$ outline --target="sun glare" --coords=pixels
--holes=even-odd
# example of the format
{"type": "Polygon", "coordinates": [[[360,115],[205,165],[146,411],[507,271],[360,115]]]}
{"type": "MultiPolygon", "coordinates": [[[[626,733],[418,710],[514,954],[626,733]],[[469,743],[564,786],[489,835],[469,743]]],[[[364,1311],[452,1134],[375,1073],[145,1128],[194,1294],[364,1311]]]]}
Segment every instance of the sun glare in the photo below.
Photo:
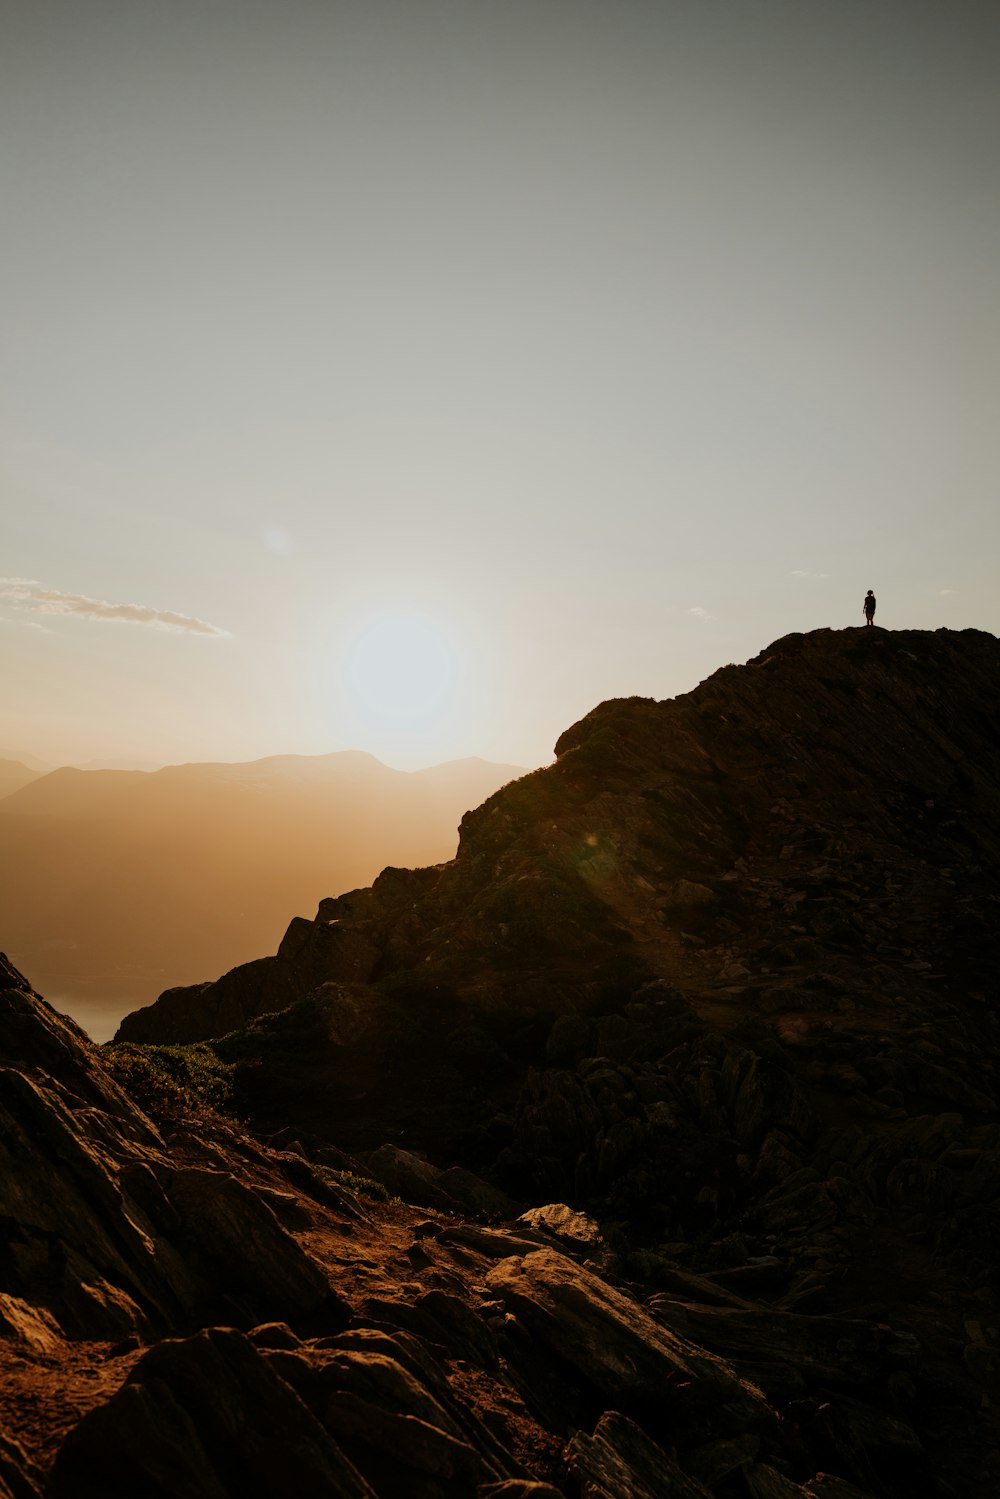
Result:
{"type": "Polygon", "coordinates": [[[454,645],[427,619],[417,615],[391,614],[372,619],[356,632],[347,643],[342,662],[342,678],[351,709],[361,725],[379,733],[424,731],[440,722],[450,711],[456,696],[460,672],[459,655],[454,645]]]}

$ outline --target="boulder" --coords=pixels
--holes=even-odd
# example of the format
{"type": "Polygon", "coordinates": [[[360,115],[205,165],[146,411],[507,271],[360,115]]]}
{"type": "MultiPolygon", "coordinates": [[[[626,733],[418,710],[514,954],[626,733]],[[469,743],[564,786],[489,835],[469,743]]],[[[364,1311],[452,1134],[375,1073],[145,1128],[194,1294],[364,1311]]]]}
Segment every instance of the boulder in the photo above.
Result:
{"type": "Polygon", "coordinates": [[[449,1203],[448,1194],[439,1187],[442,1171],[422,1157],[387,1142],[370,1153],[364,1160],[365,1170],[384,1185],[388,1191],[406,1201],[420,1206],[446,1208],[449,1203]]]}
{"type": "Polygon", "coordinates": [[[212,1328],[185,1340],[167,1340],[143,1356],[118,1394],[83,1418],[66,1439],[56,1459],[48,1492],[51,1499],[108,1499],[109,1495],[142,1495],[144,1499],[234,1499],[281,1499],[290,1494],[314,1496],[318,1499],[375,1499],[375,1494],[305,1405],[246,1338],[236,1331],[212,1328]]]}
{"type": "Polygon", "coordinates": [[[437,1180],[437,1187],[445,1193],[455,1207],[475,1217],[490,1220],[509,1220],[516,1216],[521,1205],[502,1191],[461,1166],[452,1166],[443,1170],[437,1180]]]}
{"type": "Polygon", "coordinates": [[[0,1214],[5,1218],[11,1265],[6,1286],[10,1293],[36,1307],[42,1306],[66,1328],[84,1336],[115,1336],[144,1325],[146,1317],[165,1318],[178,1302],[167,1271],[138,1212],[128,1213],[113,1164],[103,1147],[90,1140],[63,1096],[35,1082],[19,1069],[0,1069],[0,1214]],[[53,1285],[61,1291],[53,1301],[53,1285]]]}
{"type": "Polygon", "coordinates": [[[272,1319],[293,1321],[322,1314],[332,1329],[346,1324],[350,1311],[322,1273],[259,1195],[227,1173],[191,1168],[171,1172],[167,1195],[179,1217],[184,1235],[213,1286],[221,1289],[230,1308],[240,1308],[249,1323],[272,1319]]]}
{"type": "Polygon", "coordinates": [[[60,1330],[54,1316],[43,1307],[33,1306],[18,1297],[0,1293],[0,1337],[19,1344],[34,1353],[53,1356],[58,1352],[61,1339],[60,1330]]]}
{"type": "Polygon", "coordinates": [[[687,1443],[770,1429],[774,1419],[760,1391],[741,1381],[726,1362],[669,1331],[628,1296],[554,1250],[540,1250],[525,1256],[508,1258],[486,1274],[486,1285],[523,1324],[532,1340],[550,1357],[553,1379],[564,1369],[607,1403],[638,1419],[654,1422],[656,1429],[687,1443]]]}
{"type": "Polygon", "coordinates": [[[711,1499],[711,1491],[682,1470],[674,1459],[654,1442],[640,1427],[619,1413],[609,1412],[600,1419],[591,1437],[579,1432],[570,1442],[566,1451],[567,1464],[580,1486],[581,1499],[665,1499],[711,1499]]]}
{"type": "Polygon", "coordinates": [[[527,1210],[518,1218],[517,1222],[573,1248],[580,1250],[595,1250],[603,1244],[600,1227],[596,1220],[588,1215],[574,1210],[563,1203],[553,1203],[527,1210]]]}
{"type": "MultiPolygon", "coordinates": [[[[451,1386],[443,1355],[459,1352],[452,1342],[437,1347],[410,1331],[359,1327],[296,1349],[269,1354],[272,1365],[297,1392],[379,1494],[403,1493],[424,1499],[441,1499],[475,1493],[478,1483],[529,1479],[530,1473],[509,1452],[503,1417],[498,1419],[496,1403],[490,1402],[488,1421],[451,1386]]],[[[470,1387],[479,1392],[490,1383],[481,1377],[470,1387]]],[[[501,1386],[497,1392],[507,1404],[511,1394],[501,1386]]],[[[447,1331],[443,1322],[437,1324],[439,1334],[447,1331]]]]}
{"type": "Polygon", "coordinates": [[[83,1031],[69,1018],[58,1013],[34,992],[28,980],[0,952],[0,1064],[35,1076],[38,1080],[58,1078],[62,1089],[82,1102],[115,1117],[117,1129],[130,1138],[151,1145],[163,1143],[155,1127],[100,1066],[94,1048],[83,1031]]]}
{"type": "Polygon", "coordinates": [[[760,1440],[752,1435],[713,1441],[686,1454],[685,1465],[689,1476],[697,1479],[707,1487],[713,1489],[731,1475],[748,1468],[753,1464],[760,1446],[760,1440]]]}
{"type": "Polygon", "coordinates": [[[347,1390],[329,1398],[324,1407],[324,1424],[379,1495],[402,1493],[415,1499],[462,1499],[476,1492],[480,1466],[477,1452],[467,1443],[447,1433],[438,1426],[414,1416],[387,1410],[347,1390]]]}
{"type": "Polygon", "coordinates": [[[752,1499],[807,1499],[806,1492],[803,1487],[769,1464],[763,1463],[751,1467],[746,1473],[745,1482],[752,1499]]]}

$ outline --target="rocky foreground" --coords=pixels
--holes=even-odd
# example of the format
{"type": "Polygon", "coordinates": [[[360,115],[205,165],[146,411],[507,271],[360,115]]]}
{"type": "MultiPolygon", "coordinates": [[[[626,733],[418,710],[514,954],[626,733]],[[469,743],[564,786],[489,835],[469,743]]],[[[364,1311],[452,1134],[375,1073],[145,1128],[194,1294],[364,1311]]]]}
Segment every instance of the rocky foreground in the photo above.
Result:
{"type": "Polygon", "coordinates": [[[372,889],[321,902],[316,921],[294,920],[278,953],[135,1014],[106,1053],[48,1008],[8,964],[0,975],[0,1195],[6,1230],[0,1308],[0,1495],[131,1495],[696,1496],[767,1499],[993,1495],[1000,1491],[1000,1118],[996,921],[1000,887],[1000,641],[980,633],[847,631],[790,637],[675,702],[608,702],[562,737],[555,766],[507,787],[464,820],[458,859],[428,871],[386,871],[372,889]],[[183,1055],[199,1041],[232,1081],[231,1119],[203,1108],[169,1109],[115,1082],[124,1060],[183,1055]]]}

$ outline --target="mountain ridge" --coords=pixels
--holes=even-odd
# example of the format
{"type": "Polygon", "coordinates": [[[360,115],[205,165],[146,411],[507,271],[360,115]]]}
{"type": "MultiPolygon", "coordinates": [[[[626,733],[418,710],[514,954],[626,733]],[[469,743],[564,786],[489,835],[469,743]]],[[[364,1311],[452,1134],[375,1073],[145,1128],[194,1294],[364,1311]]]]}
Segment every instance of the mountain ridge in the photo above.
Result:
{"type": "MultiPolygon", "coordinates": [[[[305,943],[329,944],[350,929],[372,935],[380,902],[385,904],[378,960],[335,962],[327,977],[360,983],[403,966],[445,968],[471,947],[502,951],[512,919],[520,922],[539,951],[594,948],[585,922],[618,928],[621,950],[656,954],[662,973],[651,967],[647,977],[690,977],[697,964],[668,914],[672,907],[694,927],[732,901],[742,855],[780,861],[786,832],[802,847],[811,836],[796,824],[795,801],[813,817],[812,844],[799,850],[817,863],[825,843],[842,862],[870,856],[879,834],[893,836],[922,786],[925,802],[948,781],[965,819],[961,830],[953,816],[943,842],[985,840],[988,858],[998,857],[997,839],[969,810],[980,790],[996,798],[995,781],[984,788],[977,765],[959,766],[942,724],[949,710],[947,679],[921,685],[922,664],[909,645],[936,647],[941,673],[959,635],[950,631],[878,633],[875,640],[856,630],[785,637],[743,667],[724,666],[693,692],[663,703],[631,697],[602,704],[559,738],[555,765],[521,778],[462,818],[456,860],[433,871],[385,871],[370,889],[323,901],[313,926],[293,923],[273,962],[287,968],[292,948],[304,962],[305,943]],[[418,947],[407,943],[393,891],[402,885],[429,912],[418,947]],[[908,716],[921,713],[925,744],[908,760],[908,716]],[[858,687],[841,679],[844,651],[870,674],[858,687]],[[783,761],[784,804],[771,811],[776,791],[765,779],[783,761]],[[555,930],[553,903],[564,897],[563,926],[555,930]],[[818,756],[826,761],[821,784],[810,787],[818,756]],[[817,672],[823,662],[838,669],[826,681],[817,672]],[[838,724],[852,713],[854,728],[846,737],[838,724]],[[454,919],[463,902],[478,919],[454,919]],[[780,661],[784,676],[771,691],[771,676],[780,661]],[[694,889],[705,878],[721,883],[719,889],[694,889]],[[884,681],[886,661],[897,678],[894,688],[884,681]],[[862,807],[857,806],[858,777],[867,789],[862,807]]],[[[995,710],[965,704],[961,731],[976,738],[975,716],[982,717],[987,748],[996,742],[995,710]]],[[[972,630],[963,634],[978,655],[979,674],[996,670],[996,638],[972,630]]],[[[923,837],[943,835],[930,807],[913,807],[913,823],[923,837]]],[[[986,678],[966,691],[982,703],[986,678]]],[[[137,1039],[136,1016],[121,1033],[137,1039]]]]}
{"type": "MultiPolygon", "coordinates": [[[[63,767],[43,772],[30,772],[26,766],[17,767],[31,776],[31,780],[3,798],[2,815],[53,815],[52,791],[65,789],[68,795],[84,790],[83,811],[95,805],[86,790],[99,802],[102,790],[112,798],[125,792],[185,779],[236,780],[252,780],[254,773],[303,771],[319,777],[333,770],[369,770],[376,775],[434,781],[458,771],[473,773],[485,771],[490,778],[497,772],[510,773],[509,779],[528,772],[522,767],[491,762],[472,755],[407,772],[391,767],[367,752],[349,750],[318,755],[278,754],[247,761],[193,761],[163,766],[154,770],[63,767]]],[[[57,801],[56,810],[64,813],[75,806],[71,801],[68,808],[57,801]]],[[[15,762],[0,761],[1,767],[15,762]]]]}
{"type": "Polygon", "coordinates": [[[278,1498],[293,1486],[340,1499],[582,1499],[991,1499],[1000,1487],[1000,997],[996,982],[996,915],[1000,892],[1000,640],[983,633],[861,630],[789,636],[668,703],[630,697],[601,704],[560,738],[556,763],[504,787],[463,818],[457,856],[447,864],[384,869],[371,886],[320,901],[316,918],[292,921],[276,952],[136,1013],[132,1039],[93,1048],[0,963],[0,1204],[16,1245],[0,1304],[0,1409],[26,1446],[0,1445],[0,1472],[53,1499],[91,1499],[104,1492],[223,1494],[278,1498]],[[227,1117],[182,1100],[197,1077],[228,1087],[227,1117]],[[71,1420],[37,1397],[55,1369],[75,1402],[71,1420]]]}
{"type": "Polygon", "coordinates": [[[13,758],[0,758],[0,801],[12,795],[45,773],[34,769],[23,762],[13,758]]]}

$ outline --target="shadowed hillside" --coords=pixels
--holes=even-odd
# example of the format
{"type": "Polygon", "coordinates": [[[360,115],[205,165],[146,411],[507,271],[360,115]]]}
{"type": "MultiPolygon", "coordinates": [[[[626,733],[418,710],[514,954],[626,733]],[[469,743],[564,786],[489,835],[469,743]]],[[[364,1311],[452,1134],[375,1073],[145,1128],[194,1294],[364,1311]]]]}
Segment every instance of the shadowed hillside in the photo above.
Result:
{"type": "Polygon", "coordinates": [[[11,1226],[6,1322],[7,1426],[0,1467],[58,1499],[104,1493],[423,1495],[437,1499],[988,1499],[1000,1489],[1000,1188],[1000,1006],[995,952],[1000,873],[1000,641],[982,633],[857,630],[790,636],[673,702],[606,702],[560,738],[555,765],[504,788],[463,819],[458,857],[427,869],[397,869],[293,922],[277,951],[206,985],[174,990],[124,1021],[118,1045],[90,1049],[7,968],[1,1210],[11,1226]],[[37,1402],[41,1367],[73,1403],[37,1402]]]}
{"type": "Polygon", "coordinates": [[[168,767],[157,772],[58,769],[0,801],[0,901],[10,953],[51,993],[64,996],[108,992],[152,996],[168,981],[192,982],[258,954],[276,942],[291,915],[314,904],[316,888],[341,890],[371,878],[388,861],[424,862],[453,853],[462,813],[519,770],[472,759],[413,773],[394,771],[360,752],[317,757],[281,756],[244,764],[195,764],[168,767]]]}

